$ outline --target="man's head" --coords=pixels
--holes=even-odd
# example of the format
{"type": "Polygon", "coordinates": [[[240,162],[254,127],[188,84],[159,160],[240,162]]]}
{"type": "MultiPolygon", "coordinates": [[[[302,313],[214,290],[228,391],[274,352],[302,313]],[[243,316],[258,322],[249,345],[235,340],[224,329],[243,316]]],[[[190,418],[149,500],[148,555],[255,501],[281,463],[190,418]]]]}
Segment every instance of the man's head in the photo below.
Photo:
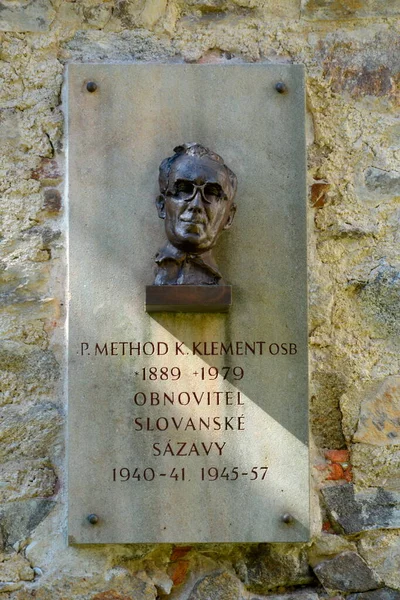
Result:
{"type": "Polygon", "coordinates": [[[223,158],[199,144],[190,143],[174,148],[175,154],[162,162],[159,171],[160,194],[156,201],[159,217],[165,220],[165,227],[168,240],[176,247],[184,251],[194,253],[203,253],[214,246],[221,231],[230,228],[236,209],[234,202],[237,185],[237,177],[224,163],[223,158]]]}

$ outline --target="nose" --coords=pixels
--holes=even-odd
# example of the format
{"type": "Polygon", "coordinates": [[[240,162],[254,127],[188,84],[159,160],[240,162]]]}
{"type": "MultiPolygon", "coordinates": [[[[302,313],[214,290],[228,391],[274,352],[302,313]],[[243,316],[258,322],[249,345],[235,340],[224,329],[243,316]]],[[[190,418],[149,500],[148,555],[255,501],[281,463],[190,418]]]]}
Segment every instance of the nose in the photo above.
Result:
{"type": "Polygon", "coordinates": [[[203,210],[203,206],[202,199],[201,190],[197,189],[195,194],[191,201],[189,203],[189,207],[188,205],[189,210],[193,211],[194,212],[199,212],[203,210]]]}

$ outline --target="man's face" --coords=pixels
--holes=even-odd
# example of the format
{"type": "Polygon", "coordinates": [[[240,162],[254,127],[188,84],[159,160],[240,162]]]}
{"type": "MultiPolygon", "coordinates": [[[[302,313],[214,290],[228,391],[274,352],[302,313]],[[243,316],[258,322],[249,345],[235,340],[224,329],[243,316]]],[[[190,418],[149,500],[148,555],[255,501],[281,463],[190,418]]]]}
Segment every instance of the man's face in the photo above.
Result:
{"type": "Polygon", "coordinates": [[[164,196],[160,196],[157,201],[159,216],[165,220],[165,227],[168,240],[176,247],[187,252],[201,253],[208,250],[214,246],[221,231],[230,227],[235,211],[231,191],[231,187],[225,167],[206,157],[188,156],[184,155],[176,160],[171,169],[168,188],[164,196]]]}

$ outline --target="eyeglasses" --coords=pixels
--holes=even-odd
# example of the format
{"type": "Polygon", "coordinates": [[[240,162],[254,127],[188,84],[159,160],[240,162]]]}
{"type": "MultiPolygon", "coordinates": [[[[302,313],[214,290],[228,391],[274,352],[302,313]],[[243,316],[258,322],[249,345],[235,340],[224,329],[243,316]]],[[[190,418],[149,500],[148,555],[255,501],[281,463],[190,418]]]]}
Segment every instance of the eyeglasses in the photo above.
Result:
{"type": "Polygon", "coordinates": [[[195,197],[199,190],[204,202],[208,204],[228,198],[219,184],[206,182],[204,185],[198,185],[186,180],[178,180],[174,185],[174,190],[167,193],[179,200],[189,202],[195,197]]]}

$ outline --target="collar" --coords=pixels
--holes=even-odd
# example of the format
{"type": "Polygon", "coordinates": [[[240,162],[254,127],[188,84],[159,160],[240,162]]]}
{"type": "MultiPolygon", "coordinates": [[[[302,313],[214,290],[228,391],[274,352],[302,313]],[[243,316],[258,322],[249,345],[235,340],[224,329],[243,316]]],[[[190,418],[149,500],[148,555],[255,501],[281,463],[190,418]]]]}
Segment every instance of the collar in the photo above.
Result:
{"type": "Polygon", "coordinates": [[[213,258],[211,250],[205,252],[201,254],[196,254],[186,253],[180,250],[168,242],[165,246],[160,249],[155,258],[155,262],[158,264],[162,264],[165,260],[171,260],[179,264],[187,260],[200,266],[204,267],[214,275],[219,278],[223,278],[213,258]]]}

